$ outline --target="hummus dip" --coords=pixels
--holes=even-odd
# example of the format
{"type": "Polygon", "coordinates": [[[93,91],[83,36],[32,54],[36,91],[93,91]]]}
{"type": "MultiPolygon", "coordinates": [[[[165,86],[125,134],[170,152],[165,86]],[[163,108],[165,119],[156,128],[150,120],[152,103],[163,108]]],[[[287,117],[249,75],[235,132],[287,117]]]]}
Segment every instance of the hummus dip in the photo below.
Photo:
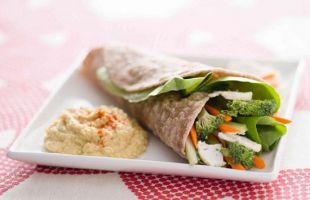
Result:
{"type": "Polygon", "coordinates": [[[145,151],[148,143],[147,133],[140,127],[136,121],[128,117],[126,113],[116,107],[108,106],[102,106],[95,109],[91,108],[68,109],[63,112],[59,118],[50,125],[46,131],[44,142],[44,146],[47,151],[52,152],[70,154],[103,156],[127,158],[136,158],[145,151]]]}

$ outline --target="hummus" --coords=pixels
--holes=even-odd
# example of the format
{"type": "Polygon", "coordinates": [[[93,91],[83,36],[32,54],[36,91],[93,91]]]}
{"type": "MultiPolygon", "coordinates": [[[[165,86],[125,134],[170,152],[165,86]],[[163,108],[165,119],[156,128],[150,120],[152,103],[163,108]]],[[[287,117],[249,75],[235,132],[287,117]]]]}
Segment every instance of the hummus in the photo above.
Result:
{"type": "Polygon", "coordinates": [[[52,152],[69,154],[88,155],[128,158],[135,158],[144,152],[148,144],[147,133],[140,127],[136,121],[128,117],[126,113],[116,107],[106,106],[102,106],[95,109],[90,108],[70,109],[65,110],[58,119],[51,124],[46,131],[44,142],[44,146],[47,151],[52,152]]]}

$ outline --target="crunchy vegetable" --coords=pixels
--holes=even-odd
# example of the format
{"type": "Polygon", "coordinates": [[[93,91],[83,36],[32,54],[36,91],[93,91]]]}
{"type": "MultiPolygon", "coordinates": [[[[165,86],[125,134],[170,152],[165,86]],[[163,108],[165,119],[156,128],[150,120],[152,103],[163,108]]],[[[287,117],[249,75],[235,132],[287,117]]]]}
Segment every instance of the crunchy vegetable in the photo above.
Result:
{"type": "Polygon", "coordinates": [[[222,148],[221,152],[222,152],[225,157],[227,157],[231,158],[232,163],[235,164],[239,163],[247,169],[251,169],[253,167],[253,163],[255,154],[254,151],[236,142],[232,142],[234,143],[229,143],[227,148],[222,148]]]}
{"type": "Polygon", "coordinates": [[[208,83],[206,87],[201,90],[206,92],[211,93],[214,91],[233,91],[246,92],[251,91],[253,94],[253,99],[260,100],[274,100],[276,104],[275,113],[279,109],[281,102],[280,97],[276,90],[270,85],[266,83],[240,77],[224,77],[212,81],[208,83]]]}
{"type": "Polygon", "coordinates": [[[196,150],[193,144],[192,143],[191,139],[188,137],[185,144],[185,153],[190,165],[194,165],[198,163],[199,161],[197,155],[196,150]]]}
{"type": "MultiPolygon", "coordinates": [[[[208,112],[209,113],[212,115],[217,116],[221,114],[221,112],[217,109],[211,106],[206,104],[205,107],[205,108],[208,112]]],[[[225,122],[230,122],[232,119],[232,117],[228,115],[223,115],[223,118],[225,122]]]]}
{"type": "Polygon", "coordinates": [[[230,124],[222,124],[219,126],[219,130],[224,133],[237,133],[241,131],[233,126],[228,125],[230,124]]]}
{"type": "Polygon", "coordinates": [[[195,147],[196,149],[197,147],[198,141],[197,137],[197,133],[195,127],[193,126],[190,131],[190,134],[192,142],[195,147]]]}
{"type": "Polygon", "coordinates": [[[206,104],[205,107],[205,108],[208,112],[209,113],[212,115],[216,116],[220,114],[220,111],[217,109],[211,106],[206,104]]]}
{"type": "Polygon", "coordinates": [[[224,115],[223,119],[224,119],[225,122],[229,122],[232,121],[232,117],[228,115],[224,115]]]}
{"type": "Polygon", "coordinates": [[[264,116],[262,117],[238,117],[237,120],[238,121],[242,123],[247,125],[247,137],[248,137],[252,140],[262,145],[264,151],[270,151],[275,147],[279,140],[283,135],[285,135],[287,129],[285,125],[268,116],[264,116]]]}
{"type": "Polygon", "coordinates": [[[278,116],[274,115],[273,114],[272,118],[279,122],[280,122],[284,124],[288,124],[292,122],[292,121],[278,116]]]}
{"type": "Polygon", "coordinates": [[[202,109],[202,110],[198,116],[198,119],[195,124],[196,130],[197,132],[198,140],[205,141],[206,137],[217,129],[219,125],[223,122],[223,118],[221,115],[217,116],[213,116],[208,113],[205,109],[202,109]]]}
{"type": "Polygon", "coordinates": [[[230,165],[232,169],[243,170],[245,170],[245,168],[242,164],[238,163],[233,163],[231,159],[232,158],[226,157],[224,157],[225,161],[230,165]]]}
{"type": "Polygon", "coordinates": [[[240,131],[236,132],[237,134],[241,135],[245,135],[247,130],[247,126],[245,124],[234,122],[225,122],[223,123],[229,125],[229,126],[239,130],[240,131]]]}
{"type": "Polygon", "coordinates": [[[239,115],[246,116],[269,116],[275,113],[277,108],[277,103],[273,100],[253,100],[247,101],[239,100],[235,100],[233,101],[229,101],[227,104],[227,110],[223,110],[221,111],[223,114],[227,114],[236,117],[239,115]]]}
{"type": "Polygon", "coordinates": [[[261,78],[265,80],[274,80],[276,78],[277,74],[275,72],[271,72],[269,73],[268,73],[262,76],[261,78]]]}
{"type": "Polygon", "coordinates": [[[279,85],[280,84],[278,78],[277,79],[277,74],[275,72],[271,72],[266,74],[260,77],[262,78],[262,79],[270,84],[274,87],[277,88],[279,85]]]}
{"type": "Polygon", "coordinates": [[[264,160],[260,158],[260,157],[256,155],[255,157],[254,155],[254,160],[253,161],[254,167],[261,169],[265,168],[265,164],[264,160]]]}

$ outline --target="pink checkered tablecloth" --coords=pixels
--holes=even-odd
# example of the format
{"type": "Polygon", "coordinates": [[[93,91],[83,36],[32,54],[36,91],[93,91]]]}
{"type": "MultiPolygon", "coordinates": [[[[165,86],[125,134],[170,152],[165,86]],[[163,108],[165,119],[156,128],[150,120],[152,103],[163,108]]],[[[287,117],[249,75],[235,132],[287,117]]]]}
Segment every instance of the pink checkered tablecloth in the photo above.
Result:
{"type": "Polygon", "coordinates": [[[5,0],[0,2],[0,199],[163,199],[310,199],[310,150],[310,129],[307,125],[310,120],[310,65],[308,65],[304,73],[288,141],[282,164],[282,168],[278,180],[268,183],[254,183],[173,176],[156,175],[61,168],[34,165],[12,160],[6,157],[7,150],[40,107],[49,94],[62,80],[63,75],[82,49],[88,49],[108,41],[117,41],[171,53],[198,55],[205,55],[209,57],[260,58],[269,59],[278,58],[289,59],[307,58],[310,54],[310,2],[306,0],[273,1],[261,0],[195,1],[188,0],[154,1],[133,0],[129,1],[112,0],[69,1],[51,0],[5,0]]]}

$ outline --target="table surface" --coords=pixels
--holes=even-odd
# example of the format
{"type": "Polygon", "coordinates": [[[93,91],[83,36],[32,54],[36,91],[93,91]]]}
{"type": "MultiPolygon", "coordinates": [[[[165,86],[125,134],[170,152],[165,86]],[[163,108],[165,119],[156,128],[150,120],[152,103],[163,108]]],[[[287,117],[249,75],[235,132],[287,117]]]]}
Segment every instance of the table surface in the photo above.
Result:
{"type": "Polygon", "coordinates": [[[57,87],[63,78],[63,72],[67,70],[81,50],[91,48],[112,41],[116,41],[170,53],[214,57],[257,59],[307,59],[310,54],[310,1],[285,1],[231,0],[223,1],[159,0],[150,2],[141,0],[125,1],[103,1],[93,0],[89,1],[31,0],[23,1],[0,1],[0,179],[0,199],[170,199],[263,199],[310,199],[310,154],[307,147],[310,146],[310,129],[308,125],[310,118],[310,79],[310,65],[308,64],[304,72],[288,141],[278,179],[270,183],[253,183],[174,176],[155,175],[62,168],[34,165],[12,160],[6,157],[7,150],[34,115],[53,89],[57,87]]]}

